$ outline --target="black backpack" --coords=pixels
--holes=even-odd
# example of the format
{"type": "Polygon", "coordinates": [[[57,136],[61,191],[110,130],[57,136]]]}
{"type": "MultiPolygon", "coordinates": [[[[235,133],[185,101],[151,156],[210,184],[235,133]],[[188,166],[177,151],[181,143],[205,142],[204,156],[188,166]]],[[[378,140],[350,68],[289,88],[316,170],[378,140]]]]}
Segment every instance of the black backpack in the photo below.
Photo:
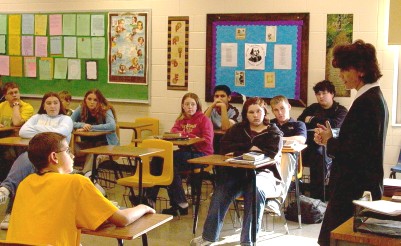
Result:
{"type": "MultiPolygon", "coordinates": [[[[301,212],[302,219],[302,223],[309,224],[319,223],[322,222],[327,205],[319,199],[315,199],[301,195],[299,196],[301,212]]],[[[287,208],[286,213],[286,219],[288,220],[297,222],[298,220],[298,215],[297,202],[293,200],[287,208]]]]}

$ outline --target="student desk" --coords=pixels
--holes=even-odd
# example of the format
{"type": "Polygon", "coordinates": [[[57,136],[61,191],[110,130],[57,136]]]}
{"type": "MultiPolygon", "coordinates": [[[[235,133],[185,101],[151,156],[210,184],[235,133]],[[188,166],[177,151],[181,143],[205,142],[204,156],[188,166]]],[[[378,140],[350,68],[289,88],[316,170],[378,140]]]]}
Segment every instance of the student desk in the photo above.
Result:
{"type": "Polygon", "coordinates": [[[368,245],[386,246],[401,245],[401,238],[395,238],[378,235],[369,233],[355,232],[353,230],[353,218],[351,218],[345,222],[341,225],[332,231],[330,237],[330,245],[333,246],[368,245]]]}
{"type": "Polygon", "coordinates": [[[138,160],[139,166],[139,183],[138,185],[140,202],[141,204],[142,200],[142,157],[153,154],[158,153],[163,151],[162,149],[148,148],[133,147],[128,145],[126,146],[104,145],[106,146],[100,146],[92,148],[81,150],[81,152],[88,154],[92,154],[94,155],[92,167],[92,174],[91,178],[92,182],[93,182],[97,174],[96,161],[98,155],[119,156],[119,157],[134,158],[138,160]]]}
{"type": "Polygon", "coordinates": [[[146,233],[155,228],[171,220],[172,220],[173,216],[169,215],[159,214],[146,214],[134,222],[129,225],[125,227],[116,227],[115,225],[108,223],[101,226],[96,230],[92,231],[87,229],[82,229],[82,233],[85,234],[106,237],[112,238],[116,238],[119,246],[123,246],[123,240],[131,240],[136,238],[142,235],[142,242],[144,246],[148,245],[146,233]]]}
{"type": "Polygon", "coordinates": [[[132,129],[134,134],[134,139],[137,139],[138,137],[138,129],[149,126],[153,125],[150,123],[132,122],[118,122],[117,125],[118,125],[120,129],[132,129]]]}
{"type": "Polygon", "coordinates": [[[0,129],[0,133],[15,132],[16,132],[21,128],[19,127],[3,127],[1,128],[0,129]]]}
{"type": "Polygon", "coordinates": [[[4,138],[0,138],[0,145],[6,146],[23,147],[27,147],[29,144],[30,139],[23,138],[19,137],[6,137],[4,138]]]}
{"type": "Polygon", "coordinates": [[[302,224],[301,213],[299,195],[299,181],[297,173],[298,171],[299,164],[300,158],[299,158],[301,153],[307,146],[308,145],[300,144],[296,144],[294,147],[290,148],[284,148],[282,149],[282,153],[293,153],[295,156],[296,161],[295,172],[295,176],[296,196],[297,204],[298,216],[299,228],[302,228],[302,224]]]}
{"type": "MultiPolygon", "coordinates": [[[[188,163],[197,164],[209,165],[218,166],[224,166],[228,167],[243,168],[246,170],[251,171],[252,178],[253,182],[253,200],[252,213],[253,217],[252,222],[252,241],[256,246],[256,223],[257,219],[256,208],[256,170],[266,167],[275,163],[275,159],[271,162],[264,163],[256,165],[251,165],[231,163],[224,161],[230,157],[223,155],[209,155],[206,156],[195,158],[188,160],[188,163]]],[[[195,208],[195,212],[193,228],[193,233],[194,235],[196,230],[198,219],[198,215],[200,199],[200,192],[198,192],[197,197],[195,208]]]]}
{"type": "Polygon", "coordinates": [[[71,140],[70,148],[72,153],[75,153],[75,146],[74,146],[77,141],[78,138],[76,137],[95,137],[107,135],[108,134],[113,132],[111,131],[73,131],[72,135],[71,140]]]}

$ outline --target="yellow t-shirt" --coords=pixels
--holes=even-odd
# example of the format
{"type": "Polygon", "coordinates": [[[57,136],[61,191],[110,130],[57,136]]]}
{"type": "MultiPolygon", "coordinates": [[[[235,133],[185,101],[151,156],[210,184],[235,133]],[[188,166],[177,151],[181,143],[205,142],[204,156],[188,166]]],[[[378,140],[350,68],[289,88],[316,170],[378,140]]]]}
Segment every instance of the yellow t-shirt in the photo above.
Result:
{"type": "MultiPolygon", "coordinates": [[[[20,100],[20,112],[21,116],[25,123],[32,115],[33,115],[34,111],[33,107],[28,103],[24,102],[25,101],[20,100]]],[[[8,101],[3,101],[5,102],[0,103],[0,116],[2,117],[11,119],[12,115],[12,108],[9,103],[8,101]]]]}
{"type": "Polygon", "coordinates": [[[17,191],[12,213],[7,234],[7,240],[13,241],[57,245],[80,245],[80,228],[86,228],[94,230],[115,213],[118,209],[99,192],[88,178],[78,174],[45,173],[44,175],[31,174],[20,183],[17,191]]]}

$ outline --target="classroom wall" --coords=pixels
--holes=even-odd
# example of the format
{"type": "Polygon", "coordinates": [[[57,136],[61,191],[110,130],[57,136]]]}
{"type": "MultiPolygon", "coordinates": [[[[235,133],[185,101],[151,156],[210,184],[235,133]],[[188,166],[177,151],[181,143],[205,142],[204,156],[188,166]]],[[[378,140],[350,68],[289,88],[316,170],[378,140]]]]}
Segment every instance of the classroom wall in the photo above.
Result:
{"type": "MultiPolygon", "coordinates": [[[[54,11],[123,10],[152,9],[152,25],[151,38],[152,42],[151,73],[152,82],[151,87],[151,105],[115,103],[120,121],[132,121],[137,117],[148,116],[160,118],[160,132],[169,130],[180,111],[180,99],[185,92],[167,90],[167,24],[168,16],[189,16],[190,33],[189,38],[189,91],[194,92],[202,98],[204,107],[208,105],[204,102],[205,94],[206,13],[279,13],[310,12],[308,91],[308,105],[316,101],[312,88],[314,84],[324,78],[325,65],[326,19],[327,14],[354,14],[354,28],[353,39],[361,39],[374,45],[377,49],[379,62],[384,75],[380,81],[391,115],[393,86],[393,47],[387,45],[388,13],[388,0],[328,0],[324,1],[318,0],[217,0],[141,0],[107,1],[89,0],[83,1],[61,0],[2,0],[0,4],[1,12],[47,12],[54,11]]],[[[390,167],[396,163],[401,145],[401,128],[389,125],[385,155],[385,176],[388,176],[390,167]]],[[[354,90],[350,98],[336,98],[339,102],[346,106],[350,105],[355,94],[354,90]]],[[[122,143],[128,143],[132,133],[125,130],[122,134],[122,143]]],[[[302,112],[303,108],[293,108],[291,115],[295,118],[302,112]]],[[[26,99],[38,108],[40,103],[37,99],[26,99]]],[[[74,102],[75,107],[80,102],[74,102]]]]}

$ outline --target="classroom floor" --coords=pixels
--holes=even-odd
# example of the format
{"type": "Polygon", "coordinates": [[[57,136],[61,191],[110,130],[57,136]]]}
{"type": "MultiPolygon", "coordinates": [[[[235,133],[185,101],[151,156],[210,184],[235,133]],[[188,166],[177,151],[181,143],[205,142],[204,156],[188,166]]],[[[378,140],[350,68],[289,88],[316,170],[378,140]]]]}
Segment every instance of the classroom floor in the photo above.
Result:
{"type": "MultiPolygon", "coordinates": [[[[317,245],[316,241],[318,236],[321,224],[312,224],[310,225],[304,224],[300,230],[297,222],[288,221],[288,225],[290,234],[285,236],[285,230],[282,222],[278,216],[274,218],[268,215],[264,215],[263,231],[259,234],[258,245],[288,245],[296,242],[297,246],[317,245]],[[274,232],[268,232],[266,229],[266,224],[269,231],[273,230],[273,218],[274,220],[274,232]]],[[[189,245],[190,240],[193,238],[192,229],[192,205],[189,211],[189,215],[180,218],[176,217],[171,221],[155,229],[148,233],[148,241],[149,245],[164,246],[189,245]]],[[[232,218],[234,215],[234,211],[229,211],[226,216],[224,226],[221,233],[220,240],[216,245],[223,245],[228,246],[239,245],[240,229],[234,228],[232,218]]],[[[208,207],[210,200],[209,196],[211,191],[211,186],[203,186],[203,200],[201,204],[201,208],[199,218],[199,222],[196,236],[201,235],[204,221],[206,216],[208,207]]],[[[89,245],[101,246],[118,245],[115,239],[86,235],[82,235],[81,242],[83,246],[91,246],[89,245]]],[[[120,205],[125,206],[125,199],[129,203],[128,198],[124,199],[124,188],[118,186],[107,189],[108,199],[117,201],[120,205]]],[[[125,240],[124,245],[142,245],[141,239],[125,240]]],[[[168,205],[166,201],[158,201],[155,208],[159,211],[168,205]]],[[[4,218],[5,205],[0,205],[0,218],[4,218]]],[[[0,239],[5,239],[6,235],[6,231],[0,229],[0,239]]],[[[161,188],[160,197],[168,197],[164,189],[161,188]]],[[[238,222],[235,226],[238,227],[238,222]]]]}

